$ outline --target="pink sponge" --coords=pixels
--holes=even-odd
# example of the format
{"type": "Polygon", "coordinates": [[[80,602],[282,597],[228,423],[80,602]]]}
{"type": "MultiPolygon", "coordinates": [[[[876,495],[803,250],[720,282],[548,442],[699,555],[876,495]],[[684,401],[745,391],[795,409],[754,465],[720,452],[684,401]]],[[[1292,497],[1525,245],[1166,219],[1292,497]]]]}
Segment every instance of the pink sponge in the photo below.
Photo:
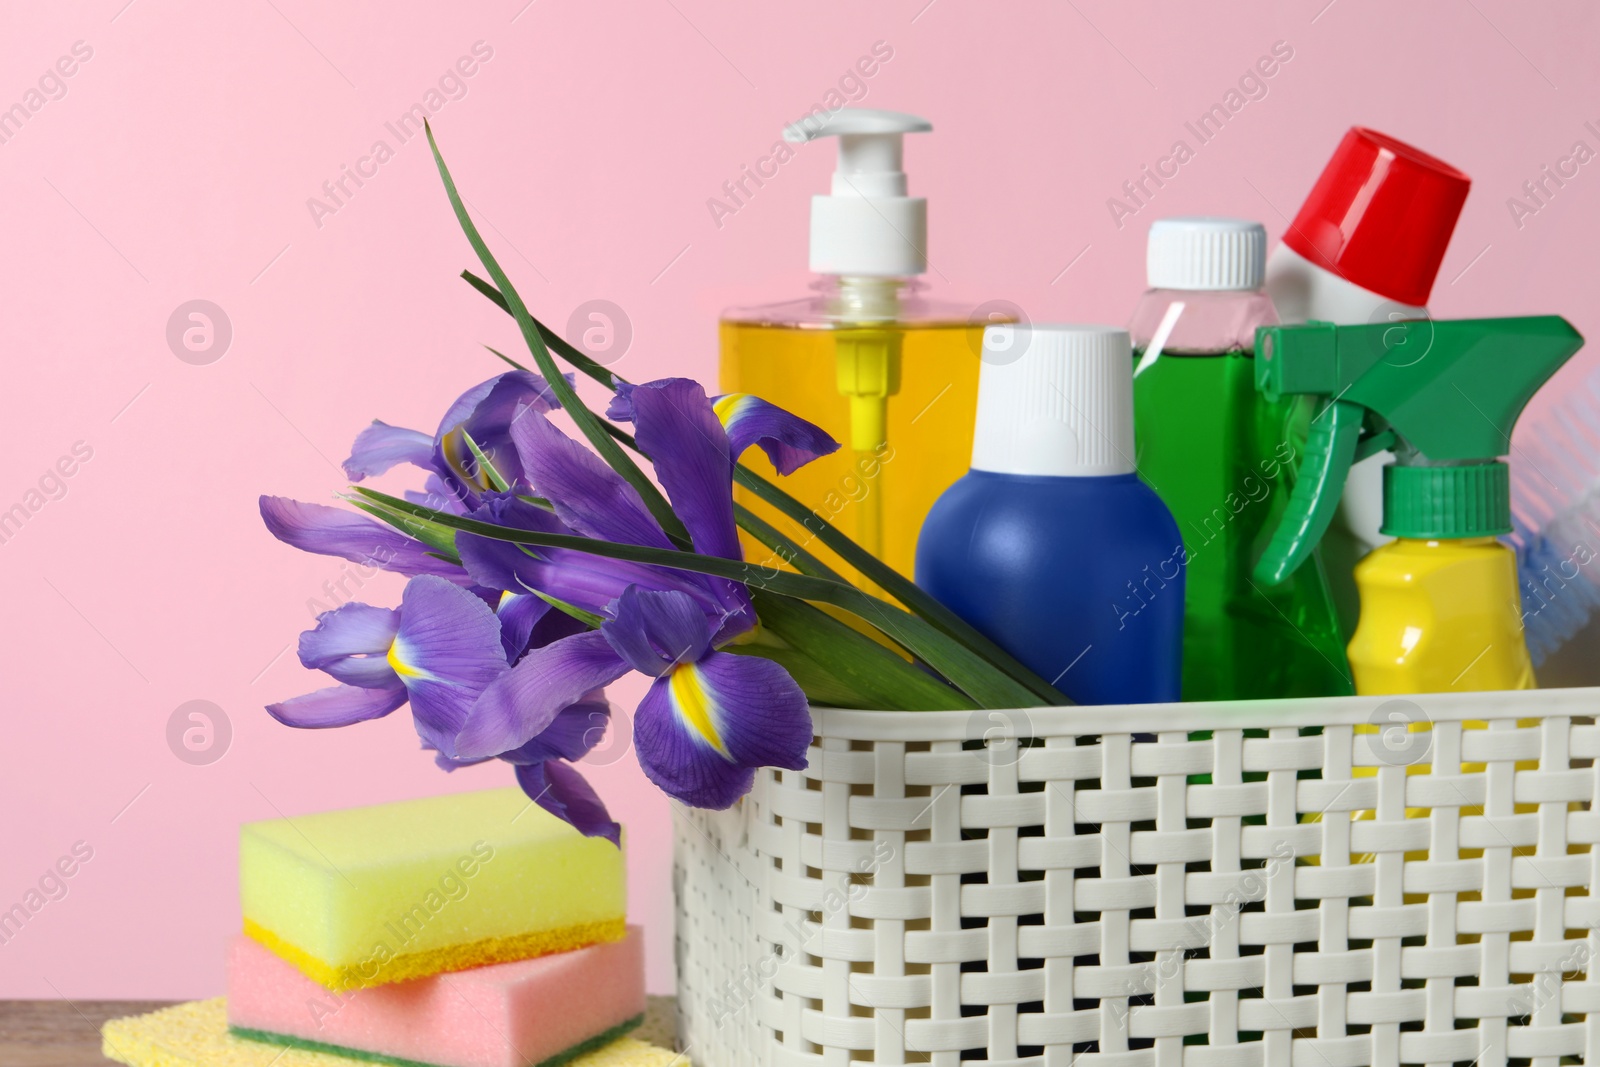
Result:
{"type": "Polygon", "coordinates": [[[645,1009],[642,939],[638,928],[629,926],[624,940],[516,962],[487,966],[378,987],[330,992],[247,936],[235,937],[228,960],[228,1023],[234,1035],[384,1062],[453,1067],[519,1067],[556,1062],[618,1036],[640,1021],[645,1009]]]}

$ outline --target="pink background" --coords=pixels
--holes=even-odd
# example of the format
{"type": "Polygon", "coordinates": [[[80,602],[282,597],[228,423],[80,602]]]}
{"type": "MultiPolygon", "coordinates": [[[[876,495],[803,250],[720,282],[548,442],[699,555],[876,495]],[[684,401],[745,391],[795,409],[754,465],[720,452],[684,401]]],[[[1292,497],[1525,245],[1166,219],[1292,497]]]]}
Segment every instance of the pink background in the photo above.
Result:
{"type": "MultiPolygon", "coordinates": [[[[273,542],[255,515],[260,491],[325,501],[344,484],[334,465],[369,418],[430,429],[457,392],[498,370],[480,344],[516,349],[512,324],[454,276],[471,261],[421,139],[401,144],[386,128],[480,40],[494,53],[432,118],[444,150],[489,239],[535,312],[560,325],[580,302],[603,297],[626,309],[635,337],[619,368],[636,379],[671,373],[713,378],[719,307],[795,294],[804,283],[807,202],[832,168],[832,148],[805,149],[718,228],[706,203],[881,40],[893,50],[858,102],[925,114],[938,128],[908,146],[913,189],[931,199],[931,281],[960,300],[1012,299],[1034,319],[1124,320],[1143,284],[1144,228],[1158,214],[1215,213],[1261,218],[1275,239],[1347,125],[1362,122],[1414,142],[1467,170],[1476,183],[1433,296],[1440,315],[1560,312],[1594,332],[1600,163],[1589,164],[1519,229],[1505,202],[1580,139],[1599,149],[1600,35],[1585,3],[1322,1],[1265,4],[816,2],[785,7],[718,0],[636,0],[630,3],[314,4],[301,0],[98,0],[92,3],[9,5],[0,32],[0,109],[18,101],[80,40],[94,53],[0,149],[0,350],[6,354],[0,506],[41,504],[0,548],[5,732],[0,748],[0,910],[18,901],[80,840],[94,855],[0,952],[0,997],[181,997],[219,992],[224,938],[237,927],[235,832],[240,821],[511,782],[499,763],[444,777],[419,750],[407,714],[343,731],[296,733],[271,722],[260,706],[323,684],[297,664],[288,644],[312,619],[306,603],[350,568],[273,542]],[[1105,203],[1282,39],[1294,58],[1121,230],[1105,203]],[[178,360],[165,339],[173,309],[198,297],[221,305],[233,327],[232,346],[209,366],[178,360]],[[207,766],[181,762],[167,744],[168,717],[191,699],[220,705],[233,729],[226,755],[207,766]],[[395,154],[319,227],[306,202],[382,138],[395,154]],[[27,495],[78,441],[93,452],[47,499],[27,495]]],[[[631,830],[632,912],[650,928],[651,988],[671,989],[670,810],[618,748],[590,776],[631,830]]],[[[357,597],[390,604],[399,586],[386,576],[368,582],[357,597]]]]}

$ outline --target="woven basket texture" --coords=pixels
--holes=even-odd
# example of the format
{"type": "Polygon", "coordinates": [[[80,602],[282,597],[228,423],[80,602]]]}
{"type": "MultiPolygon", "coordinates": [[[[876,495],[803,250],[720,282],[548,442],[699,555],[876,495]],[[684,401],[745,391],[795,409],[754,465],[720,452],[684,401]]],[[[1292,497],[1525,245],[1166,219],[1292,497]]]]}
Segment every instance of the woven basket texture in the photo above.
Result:
{"type": "Polygon", "coordinates": [[[679,1036],[697,1067],[805,1067],[970,1061],[1036,1067],[1356,1067],[1397,1064],[1600,1063],[1600,965],[1600,911],[1590,893],[1597,871],[1600,688],[1536,692],[960,713],[813,712],[815,736],[806,771],[761,771],[752,792],[729,812],[675,811],[679,1036]]]}

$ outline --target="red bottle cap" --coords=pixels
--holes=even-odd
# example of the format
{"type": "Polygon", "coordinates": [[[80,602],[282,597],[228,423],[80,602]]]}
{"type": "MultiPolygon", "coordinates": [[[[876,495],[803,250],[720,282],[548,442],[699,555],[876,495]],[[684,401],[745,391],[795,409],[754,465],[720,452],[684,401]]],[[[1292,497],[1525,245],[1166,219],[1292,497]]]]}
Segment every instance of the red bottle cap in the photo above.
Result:
{"type": "Polygon", "coordinates": [[[1283,239],[1285,244],[1307,260],[1355,284],[1405,305],[1422,306],[1426,302],[1471,183],[1467,175],[1446,163],[1396,139],[1370,129],[1354,127],[1343,138],[1283,239]]]}

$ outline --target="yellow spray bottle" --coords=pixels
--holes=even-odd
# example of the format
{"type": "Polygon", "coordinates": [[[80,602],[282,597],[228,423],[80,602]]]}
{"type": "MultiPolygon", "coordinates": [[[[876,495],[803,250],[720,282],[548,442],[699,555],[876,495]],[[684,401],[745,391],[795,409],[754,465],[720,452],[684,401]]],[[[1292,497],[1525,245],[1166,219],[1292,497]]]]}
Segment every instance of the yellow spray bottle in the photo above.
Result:
{"type": "MultiPolygon", "coordinates": [[[[1347,653],[1358,696],[1533,688],[1536,682],[1523,633],[1515,555],[1496,538],[1511,531],[1509,468],[1499,457],[1510,453],[1513,425],[1534,393],[1584,342],[1569,322],[1556,316],[1470,320],[1416,320],[1349,327],[1319,323],[1257,330],[1257,386],[1270,399],[1293,393],[1320,397],[1289,509],[1254,572],[1259,582],[1280,582],[1309,556],[1332,516],[1352,462],[1387,448],[1397,459],[1383,468],[1383,534],[1396,539],[1370,552],[1354,569],[1361,614],[1347,653]]],[[[1430,727],[1397,712],[1409,732],[1430,727]]],[[[1426,763],[1407,765],[1407,774],[1426,774],[1426,763]]],[[[1481,771],[1482,765],[1463,764],[1462,773],[1481,771]]],[[[1374,768],[1362,765],[1354,773],[1370,777],[1374,768]]]]}
{"type": "Polygon", "coordinates": [[[1514,423],[1535,392],[1584,342],[1575,329],[1559,316],[1471,320],[1415,320],[1371,325],[1266,327],[1257,332],[1257,386],[1270,398],[1305,393],[1321,397],[1289,510],[1255,570],[1258,581],[1281,582],[1307,557],[1326,528],[1353,460],[1385,448],[1394,449],[1396,461],[1384,468],[1384,534],[1396,539],[1370,553],[1356,568],[1361,617],[1348,651],[1358,695],[1532,688],[1534,677],[1521,627],[1520,599],[1513,553],[1496,539],[1511,531],[1507,455],[1514,423]]]}

